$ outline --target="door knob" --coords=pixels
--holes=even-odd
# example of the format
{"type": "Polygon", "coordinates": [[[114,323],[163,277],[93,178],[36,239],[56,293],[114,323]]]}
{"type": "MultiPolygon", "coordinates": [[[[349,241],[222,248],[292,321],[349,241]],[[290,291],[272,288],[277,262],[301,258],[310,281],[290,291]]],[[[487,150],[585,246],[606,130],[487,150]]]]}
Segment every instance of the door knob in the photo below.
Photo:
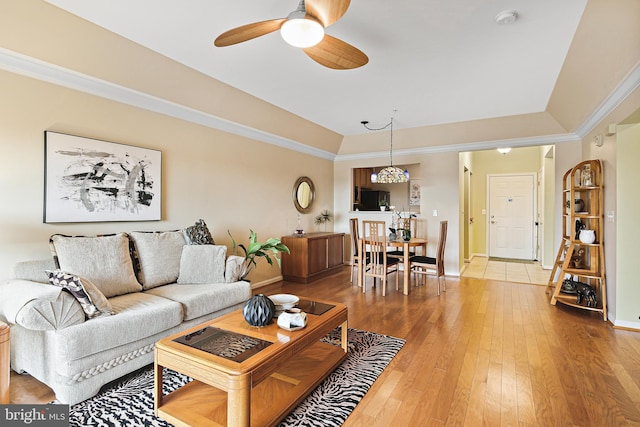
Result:
{"type": "Polygon", "coordinates": [[[493,220],[492,219],[491,224],[495,224],[497,222],[493,220]]]}

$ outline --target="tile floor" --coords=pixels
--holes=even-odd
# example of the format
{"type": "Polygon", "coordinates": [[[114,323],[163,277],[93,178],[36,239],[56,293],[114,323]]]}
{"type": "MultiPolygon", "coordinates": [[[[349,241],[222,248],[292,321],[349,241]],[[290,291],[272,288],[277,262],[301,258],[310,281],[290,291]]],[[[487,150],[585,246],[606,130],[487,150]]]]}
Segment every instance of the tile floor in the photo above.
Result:
{"type": "Polygon", "coordinates": [[[461,277],[469,277],[490,279],[523,283],[529,283],[539,285],[547,285],[551,270],[543,270],[539,262],[535,262],[531,264],[516,262],[494,261],[486,257],[474,256],[463,272],[461,277]]]}

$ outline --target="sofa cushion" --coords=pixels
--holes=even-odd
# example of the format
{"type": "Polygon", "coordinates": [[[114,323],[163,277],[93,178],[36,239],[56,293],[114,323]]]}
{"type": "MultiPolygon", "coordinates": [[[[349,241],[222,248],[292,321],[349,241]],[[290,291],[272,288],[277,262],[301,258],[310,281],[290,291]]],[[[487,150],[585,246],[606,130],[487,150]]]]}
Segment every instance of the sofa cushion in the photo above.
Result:
{"type": "Polygon", "coordinates": [[[178,278],[180,270],[180,261],[183,248],[185,241],[183,231],[176,231],[152,232],[130,232],[131,239],[135,242],[135,247],[139,264],[139,279],[144,289],[149,289],[158,286],[176,282],[178,278]]]}
{"type": "Polygon", "coordinates": [[[241,281],[232,283],[219,283],[207,285],[198,285],[172,284],[144,291],[145,294],[150,294],[165,298],[182,304],[184,315],[184,320],[190,320],[228,307],[248,300],[251,296],[250,283],[241,281]]]}
{"type": "Polygon", "coordinates": [[[75,360],[145,338],[169,329],[181,323],[182,319],[182,308],[180,304],[171,300],[139,292],[119,296],[109,299],[116,314],[112,316],[104,316],[73,326],[57,331],[56,336],[56,354],[57,360],[75,360]]]}
{"type": "Polygon", "coordinates": [[[202,284],[225,283],[225,264],[227,247],[222,245],[185,245],[182,252],[180,264],[180,271],[177,283],[182,284],[202,284]]]}
{"type": "Polygon", "coordinates": [[[108,298],[128,293],[140,291],[142,288],[135,275],[131,256],[129,250],[129,241],[125,232],[112,235],[94,236],[90,237],[84,236],[73,237],[56,234],[50,237],[50,244],[56,265],[58,269],[78,275],[88,279],[108,298]]]}
{"type": "Polygon", "coordinates": [[[61,287],[69,292],[80,304],[88,320],[102,315],[110,315],[115,314],[110,303],[102,293],[89,280],[76,275],[58,270],[46,270],[49,277],[49,281],[52,285],[61,287]]]}
{"type": "Polygon", "coordinates": [[[187,245],[215,245],[215,241],[214,241],[210,232],[204,220],[200,219],[192,226],[186,227],[184,231],[185,240],[187,245]]]}

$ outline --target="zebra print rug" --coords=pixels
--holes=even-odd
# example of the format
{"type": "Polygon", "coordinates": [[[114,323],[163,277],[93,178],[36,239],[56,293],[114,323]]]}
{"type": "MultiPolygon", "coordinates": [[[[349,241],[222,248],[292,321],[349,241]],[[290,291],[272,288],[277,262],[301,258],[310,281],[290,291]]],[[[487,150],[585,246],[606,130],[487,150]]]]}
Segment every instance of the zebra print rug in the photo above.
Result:
{"type": "MultiPolygon", "coordinates": [[[[279,427],[306,426],[341,426],[378,377],[405,343],[402,339],[350,328],[348,332],[348,357],[327,378],[280,423],[279,427]]],[[[111,426],[115,427],[148,426],[168,427],[172,424],[153,416],[153,366],[148,366],[123,379],[95,396],[70,408],[69,419],[69,426],[111,426]]],[[[187,376],[165,369],[164,374],[163,389],[166,394],[191,381],[187,376]]],[[[340,330],[336,329],[322,340],[340,346],[340,330]]]]}

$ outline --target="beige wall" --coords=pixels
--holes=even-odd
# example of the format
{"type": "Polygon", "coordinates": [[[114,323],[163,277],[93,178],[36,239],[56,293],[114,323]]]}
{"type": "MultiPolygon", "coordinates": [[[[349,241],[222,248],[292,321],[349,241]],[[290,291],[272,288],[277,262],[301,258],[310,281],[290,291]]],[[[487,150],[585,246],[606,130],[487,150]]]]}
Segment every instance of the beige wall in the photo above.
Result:
{"type": "MultiPolygon", "coordinates": [[[[637,174],[638,164],[640,157],[640,123],[617,126],[617,202],[616,212],[617,218],[616,227],[623,232],[618,233],[615,247],[617,253],[615,299],[615,318],[617,326],[638,327],[640,314],[640,287],[638,283],[637,252],[638,243],[640,239],[640,228],[638,224],[638,212],[640,212],[640,189],[637,179],[628,178],[637,174]]],[[[606,226],[612,226],[608,222],[606,226]]]]}
{"type": "MultiPolygon", "coordinates": [[[[2,122],[0,137],[0,183],[3,202],[0,207],[0,278],[10,277],[12,264],[20,260],[49,257],[48,238],[53,233],[78,235],[137,230],[167,230],[185,227],[199,218],[205,219],[218,243],[230,245],[227,229],[231,231],[238,242],[247,242],[250,227],[257,232],[260,239],[282,235],[295,229],[297,212],[291,198],[293,184],[298,176],[307,175],[315,182],[317,199],[312,212],[303,219],[304,228],[311,228],[311,218],[325,208],[333,210],[333,167],[332,162],[131,107],[18,75],[0,71],[0,115],[2,122]],[[162,222],[93,223],[83,224],[42,224],[43,201],[44,129],[161,150],[163,167],[162,222]]],[[[279,269],[270,267],[263,260],[259,269],[250,277],[254,283],[280,276],[279,269]]]]}
{"type": "Polygon", "coordinates": [[[543,267],[547,269],[553,268],[557,252],[557,249],[554,244],[554,238],[556,231],[556,226],[554,221],[554,217],[556,209],[555,200],[555,182],[556,178],[555,159],[555,146],[543,146],[541,152],[542,157],[541,161],[543,172],[541,179],[541,185],[543,189],[543,206],[538,210],[541,212],[542,258],[541,262],[543,267]]]}

